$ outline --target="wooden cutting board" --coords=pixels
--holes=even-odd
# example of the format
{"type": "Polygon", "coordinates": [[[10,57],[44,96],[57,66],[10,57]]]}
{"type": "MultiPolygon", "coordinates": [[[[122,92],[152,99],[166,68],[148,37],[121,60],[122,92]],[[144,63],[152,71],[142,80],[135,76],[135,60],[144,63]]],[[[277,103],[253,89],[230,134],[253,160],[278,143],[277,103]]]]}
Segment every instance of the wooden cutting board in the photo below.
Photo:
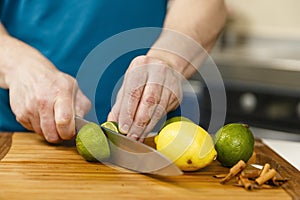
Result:
{"type": "MultiPolygon", "coordinates": [[[[221,185],[218,179],[213,178],[214,174],[227,173],[228,169],[223,167],[216,161],[207,167],[196,172],[185,173],[184,175],[173,177],[162,177],[135,173],[118,167],[110,166],[99,163],[90,163],[85,161],[77,152],[73,142],[68,142],[61,145],[50,145],[43,141],[38,135],[29,133],[0,133],[0,199],[7,199],[11,200],[16,199],[86,199],[152,199],[252,199],[278,199],[282,200],[287,199],[300,199],[300,182],[299,171],[293,167],[258,139],[255,144],[255,152],[259,155],[267,155],[266,157],[258,158],[258,163],[269,162],[283,176],[290,179],[282,188],[247,191],[242,188],[233,186],[232,184],[221,185]]],[[[151,145],[151,140],[147,142],[151,145]]]]}

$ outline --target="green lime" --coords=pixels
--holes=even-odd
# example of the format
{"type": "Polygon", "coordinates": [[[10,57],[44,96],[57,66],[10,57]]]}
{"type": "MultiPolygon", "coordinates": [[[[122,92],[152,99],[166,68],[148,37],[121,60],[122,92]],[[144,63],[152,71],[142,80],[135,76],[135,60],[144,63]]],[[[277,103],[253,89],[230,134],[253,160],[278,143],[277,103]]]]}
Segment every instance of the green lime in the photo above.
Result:
{"type": "Polygon", "coordinates": [[[161,127],[164,127],[171,123],[179,121],[186,121],[191,122],[193,121],[188,118],[183,116],[176,116],[171,118],[170,118],[164,122],[163,126],[161,127]]]}
{"type": "Polygon", "coordinates": [[[217,159],[223,166],[230,167],[236,164],[240,160],[247,162],[250,158],[254,150],[254,137],[248,125],[239,123],[232,123],[226,125],[217,131],[214,137],[215,147],[217,154],[217,159]]]}
{"type": "Polygon", "coordinates": [[[76,137],[76,147],[78,152],[85,160],[90,161],[103,161],[107,160],[110,156],[110,150],[108,142],[106,136],[100,127],[96,124],[91,122],[83,126],[79,131],[76,137]]]}
{"type": "Polygon", "coordinates": [[[111,130],[115,132],[119,133],[118,124],[117,122],[112,121],[108,121],[103,123],[102,122],[101,126],[111,130]]]}

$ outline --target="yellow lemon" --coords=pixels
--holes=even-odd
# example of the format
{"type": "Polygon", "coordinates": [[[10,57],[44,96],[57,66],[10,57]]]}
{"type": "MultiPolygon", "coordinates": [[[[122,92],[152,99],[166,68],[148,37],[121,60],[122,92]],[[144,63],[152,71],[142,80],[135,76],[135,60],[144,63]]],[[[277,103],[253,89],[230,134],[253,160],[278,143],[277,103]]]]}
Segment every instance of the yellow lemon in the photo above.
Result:
{"type": "MultiPolygon", "coordinates": [[[[163,123],[162,128],[163,128],[168,125],[174,122],[182,121],[186,121],[191,122],[193,121],[188,118],[183,116],[175,116],[173,117],[172,117],[168,119],[163,123]]],[[[154,140],[155,144],[157,141],[155,141],[159,138],[158,137],[155,137],[154,140]]]]}
{"type": "Polygon", "coordinates": [[[91,122],[83,126],[79,131],[76,137],[76,147],[78,152],[85,160],[90,161],[103,161],[107,160],[110,156],[110,150],[108,142],[106,137],[104,133],[100,127],[96,124],[91,122]]]}
{"type": "Polygon", "coordinates": [[[174,122],[181,121],[187,121],[192,122],[189,118],[182,116],[174,116],[174,117],[167,119],[163,125],[163,127],[164,127],[169,124],[174,122]]]}
{"type": "Polygon", "coordinates": [[[175,163],[181,170],[186,171],[194,171],[205,167],[211,163],[215,159],[217,155],[212,138],[203,128],[196,124],[192,122],[188,121],[178,121],[169,124],[162,129],[155,139],[156,145],[156,149],[167,157],[175,163]]]}

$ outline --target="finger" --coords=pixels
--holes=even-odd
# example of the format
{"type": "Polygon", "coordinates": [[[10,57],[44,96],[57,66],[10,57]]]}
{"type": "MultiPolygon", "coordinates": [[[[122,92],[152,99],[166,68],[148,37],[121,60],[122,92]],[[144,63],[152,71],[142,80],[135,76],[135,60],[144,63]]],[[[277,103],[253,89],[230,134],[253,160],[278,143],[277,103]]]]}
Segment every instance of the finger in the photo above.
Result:
{"type": "Polygon", "coordinates": [[[139,141],[141,142],[145,141],[144,140],[147,136],[153,129],[161,118],[166,115],[166,113],[165,106],[163,106],[160,104],[159,104],[155,107],[155,111],[154,111],[152,116],[151,119],[150,123],[148,124],[141,135],[140,134],[139,141]]]}
{"type": "Polygon", "coordinates": [[[107,120],[108,121],[115,121],[117,122],[119,118],[120,111],[122,99],[124,93],[123,90],[124,92],[123,88],[123,84],[122,86],[118,92],[117,96],[116,101],[108,115],[107,120]]]}
{"type": "Polygon", "coordinates": [[[91,108],[91,103],[89,99],[84,95],[80,89],[79,88],[76,94],[75,107],[75,111],[76,115],[81,116],[79,117],[84,117],[89,111],[91,108]]]}
{"type": "Polygon", "coordinates": [[[30,119],[29,122],[19,122],[23,127],[30,131],[33,131],[39,135],[43,138],[45,138],[40,127],[40,125],[38,126],[32,126],[32,123],[30,119]]]}
{"type": "Polygon", "coordinates": [[[162,88],[162,84],[147,84],[145,87],[142,97],[135,115],[134,122],[130,130],[129,129],[128,137],[130,137],[134,139],[139,138],[143,134],[144,130],[151,120],[151,117],[153,114],[157,105],[160,101],[162,88]]]}
{"type": "Polygon", "coordinates": [[[75,134],[75,122],[74,117],[73,102],[73,98],[65,97],[61,97],[56,100],[54,104],[54,116],[56,127],[56,129],[60,138],[64,140],[68,140],[73,138],[75,134]]]}
{"type": "Polygon", "coordinates": [[[38,113],[32,111],[35,111],[35,108],[32,107],[32,104],[30,104],[24,103],[24,107],[18,108],[20,109],[16,112],[15,112],[17,117],[16,118],[19,123],[28,130],[33,131],[36,133],[41,134],[42,132],[40,126],[40,121],[38,113]],[[21,110],[23,111],[20,111],[21,110]]]}
{"type": "Polygon", "coordinates": [[[57,143],[61,141],[61,138],[60,138],[56,129],[56,127],[54,117],[53,104],[49,103],[48,101],[44,101],[44,103],[40,103],[39,107],[40,125],[42,132],[46,140],[51,143],[57,143]]]}
{"type": "Polygon", "coordinates": [[[175,110],[180,104],[181,99],[180,101],[177,97],[178,96],[176,96],[173,94],[171,94],[169,100],[169,102],[167,106],[166,111],[169,112],[175,110]]]}
{"type": "Polygon", "coordinates": [[[169,99],[167,104],[166,111],[169,112],[177,108],[182,100],[183,96],[182,91],[182,82],[180,75],[178,75],[178,73],[174,71],[171,71],[174,73],[170,73],[167,75],[168,77],[166,80],[166,85],[170,86],[172,87],[167,88],[169,91],[169,99]]]}
{"type": "Polygon", "coordinates": [[[147,79],[147,73],[139,69],[135,68],[136,69],[131,69],[127,76],[125,77],[124,84],[124,91],[122,99],[122,102],[120,103],[119,120],[119,127],[121,132],[125,134],[127,134],[133,122],[134,117],[139,103],[143,93],[144,87],[146,83],[147,79]]]}
{"type": "Polygon", "coordinates": [[[143,140],[147,135],[155,126],[160,119],[167,114],[167,109],[171,92],[170,90],[164,87],[162,91],[161,98],[159,104],[156,106],[154,111],[151,117],[151,121],[150,122],[146,128],[143,134],[141,135],[140,140],[140,141],[144,141],[143,140]]]}
{"type": "Polygon", "coordinates": [[[28,119],[28,115],[27,117],[23,117],[27,114],[22,114],[15,112],[16,114],[15,113],[16,117],[16,121],[20,123],[22,126],[28,130],[34,131],[33,127],[32,126],[29,117],[28,119]]]}
{"type": "Polygon", "coordinates": [[[44,138],[44,135],[43,135],[40,123],[40,118],[38,114],[39,113],[35,113],[33,117],[30,118],[30,123],[35,133],[36,133],[44,138]]]}

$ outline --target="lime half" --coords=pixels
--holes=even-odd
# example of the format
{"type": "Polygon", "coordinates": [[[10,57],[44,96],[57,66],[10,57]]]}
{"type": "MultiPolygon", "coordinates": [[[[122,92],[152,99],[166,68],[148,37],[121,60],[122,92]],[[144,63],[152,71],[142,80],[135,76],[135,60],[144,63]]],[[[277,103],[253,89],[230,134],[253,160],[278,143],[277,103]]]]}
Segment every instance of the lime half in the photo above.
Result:
{"type": "Polygon", "coordinates": [[[107,160],[110,156],[110,150],[108,142],[106,137],[101,128],[96,124],[91,122],[83,126],[79,131],[76,137],[76,147],[78,152],[85,160],[90,161],[103,161],[107,160]]]}

